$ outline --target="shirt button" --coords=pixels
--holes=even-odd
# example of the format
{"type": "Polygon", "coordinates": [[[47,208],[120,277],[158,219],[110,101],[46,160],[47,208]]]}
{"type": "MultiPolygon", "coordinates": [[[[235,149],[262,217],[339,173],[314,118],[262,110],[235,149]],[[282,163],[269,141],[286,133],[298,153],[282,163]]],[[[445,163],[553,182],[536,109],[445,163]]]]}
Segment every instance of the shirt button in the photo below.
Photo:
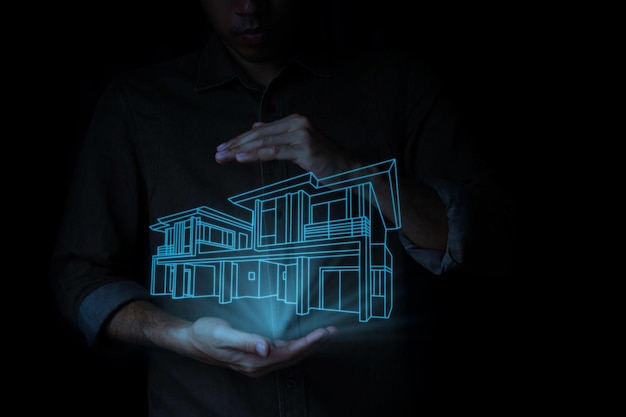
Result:
{"type": "Polygon", "coordinates": [[[297,381],[293,378],[289,378],[287,381],[286,386],[290,389],[295,389],[297,386],[297,381]]]}

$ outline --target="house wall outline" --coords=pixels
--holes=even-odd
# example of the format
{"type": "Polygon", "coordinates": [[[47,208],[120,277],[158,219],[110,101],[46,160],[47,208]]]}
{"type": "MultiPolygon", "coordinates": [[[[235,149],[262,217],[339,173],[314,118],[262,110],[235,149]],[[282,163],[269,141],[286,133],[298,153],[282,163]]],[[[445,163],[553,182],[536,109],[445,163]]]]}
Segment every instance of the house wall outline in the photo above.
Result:
{"type": "Polygon", "coordinates": [[[296,315],[308,315],[313,309],[358,314],[359,322],[366,322],[373,318],[388,319],[393,309],[393,257],[387,243],[389,232],[401,228],[401,221],[396,161],[392,159],[320,179],[310,172],[230,197],[229,201],[250,214],[248,219],[239,218],[206,206],[202,206],[161,217],[149,229],[164,234],[164,240],[152,258],[151,285],[150,291],[153,296],[170,296],[175,299],[209,297],[217,298],[222,305],[238,299],[272,297],[287,304],[295,304],[296,315]],[[383,216],[377,192],[389,193],[385,198],[392,202],[392,219],[383,216]],[[386,185],[375,189],[373,180],[386,185]]]}

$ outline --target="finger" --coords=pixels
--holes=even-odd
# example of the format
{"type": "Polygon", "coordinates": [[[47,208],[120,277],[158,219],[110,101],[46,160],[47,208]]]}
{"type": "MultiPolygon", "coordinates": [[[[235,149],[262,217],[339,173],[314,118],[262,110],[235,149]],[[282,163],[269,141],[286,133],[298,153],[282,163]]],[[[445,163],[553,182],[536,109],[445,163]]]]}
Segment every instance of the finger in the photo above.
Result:
{"type": "Polygon", "coordinates": [[[236,369],[250,376],[260,376],[277,369],[280,369],[298,362],[320,343],[326,340],[337,331],[335,327],[331,326],[329,327],[316,329],[300,339],[288,341],[279,339],[272,342],[273,347],[270,355],[263,358],[246,358],[246,361],[239,364],[236,369]]]}
{"type": "Polygon", "coordinates": [[[261,149],[270,148],[278,146],[284,146],[295,145],[299,143],[299,136],[301,136],[288,131],[279,131],[277,132],[268,132],[261,134],[254,135],[254,137],[246,141],[231,147],[227,151],[237,154],[242,153],[247,153],[257,151],[261,149]]]}
{"type": "Polygon", "coordinates": [[[249,135],[240,142],[227,142],[226,147],[222,148],[218,147],[215,158],[218,163],[223,163],[235,160],[242,162],[250,162],[256,160],[269,160],[277,158],[278,147],[283,147],[294,139],[281,133],[272,135],[267,134],[263,135],[249,135]],[[259,155],[258,152],[262,149],[264,149],[259,155]]]}
{"type": "Polygon", "coordinates": [[[280,134],[299,129],[306,125],[307,119],[297,114],[293,114],[275,121],[267,123],[263,122],[257,122],[253,123],[252,129],[237,136],[217,146],[217,152],[228,150],[231,150],[247,144],[260,138],[266,136],[280,135],[280,134]]]}
{"type": "Polygon", "coordinates": [[[254,123],[252,129],[243,133],[217,146],[217,151],[231,150],[240,146],[244,145],[249,142],[257,139],[261,136],[267,136],[288,130],[288,127],[281,121],[276,121],[278,122],[266,123],[258,122],[254,123]]]}
{"type": "Polygon", "coordinates": [[[264,147],[248,152],[240,152],[235,155],[235,159],[239,162],[250,162],[260,160],[260,161],[277,160],[282,160],[295,161],[302,157],[302,151],[297,147],[289,145],[273,145],[271,146],[264,147]]]}
{"type": "Polygon", "coordinates": [[[332,334],[337,331],[330,328],[318,328],[301,338],[290,341],[275,341],[274,344],[277,349],[274,349],[274,352],[279,352],[284,355],[291,357],[301,354],[304,352],[309,350],[319,343],[326,340],[332,334]]]}
{"type": "Polygon", "coordinates": [[[215,336],[220,342],[222,348],[236,349],[248,353],[253,353],[266,358],[270,353],[270,344],[268,340],[262,336],[241,331],[231,328],[224,327],[215,331],[215,336]]]}
{"type": "MultiPolygon", "coordinates": [[[[312,342],[318,340],[320,333],[323,339],[324,338],[328,337],[338,331],[335,326],[327,326],[329,327],[315,329],[305,336],[297,340],[303,339],[307,339],[312,342]]],[[[274,339],[272,342],[272,346],[277,347],[284,347],[294,343],[295,340],[274,339]]]]}
{"type": "Polygon", "coordinates": [[[220,164],[222,164],[235,160],[235,154],[227,151],[221,151],[216,153],[214,157],[216,161],[220,164]]]}

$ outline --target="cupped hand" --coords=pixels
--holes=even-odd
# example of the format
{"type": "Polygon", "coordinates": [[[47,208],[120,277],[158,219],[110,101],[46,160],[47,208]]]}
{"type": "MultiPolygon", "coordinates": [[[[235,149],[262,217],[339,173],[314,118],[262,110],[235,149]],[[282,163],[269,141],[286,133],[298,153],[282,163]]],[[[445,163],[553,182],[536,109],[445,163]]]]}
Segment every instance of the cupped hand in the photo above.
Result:
{"type": "Polygon", "coordinates": [[[252,377],[259,377],[275,370],[283,368],[298,362],[314,350],[336,332],[336,327],[317,328],[302,338],[291,340],[276,340],[272,341],[259,335],[245,332],[235,329],[225,320],[213,317],[204,317],[195,321],[188,329],[187,333],[190,349],[186,354],[192,358],[215,365],[229,368],[252,377]]]}
{"type": "Polygon", "coordinates": [[[346,152],[329,139],[313,126],[307,117],[297,114],[293,114],[284,118],[268,123],[257,122],[253,124],[252,129],[237,136],[223,143],[217,147],[215,158],[218,163],[226,163],[231,161],[246,162],[274,160],[287,160],[295,163],[307,172],[311,172],[320,178],[347,171],[356,167],[356,163],[349,158],[346,152]]]}

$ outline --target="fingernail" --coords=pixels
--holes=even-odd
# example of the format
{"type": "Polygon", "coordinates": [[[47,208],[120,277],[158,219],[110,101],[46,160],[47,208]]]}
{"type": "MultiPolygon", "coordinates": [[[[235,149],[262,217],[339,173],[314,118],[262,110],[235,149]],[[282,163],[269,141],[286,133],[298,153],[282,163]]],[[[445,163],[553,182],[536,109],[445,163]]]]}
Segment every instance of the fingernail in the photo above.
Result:
{"type": "Polygon", "coordinates": [[[256,350],[260,355],[265,356],[267,352],[265,344],[261,342],[257,342],[256,346],[256,350]]]}
{"type": "Polygon", "coordinates": [[[215,157],[219,159],[220,158],[226,155],[227,153],[227,151],[218,151],[215,155],[215,157]]]}
{"type": "Polygon", "coordinates": [[[228,147],[226,143],[221,143],[223,144],[218,145],[216,149],[219,151],[221,151],[227,148],[228,147]]]}

